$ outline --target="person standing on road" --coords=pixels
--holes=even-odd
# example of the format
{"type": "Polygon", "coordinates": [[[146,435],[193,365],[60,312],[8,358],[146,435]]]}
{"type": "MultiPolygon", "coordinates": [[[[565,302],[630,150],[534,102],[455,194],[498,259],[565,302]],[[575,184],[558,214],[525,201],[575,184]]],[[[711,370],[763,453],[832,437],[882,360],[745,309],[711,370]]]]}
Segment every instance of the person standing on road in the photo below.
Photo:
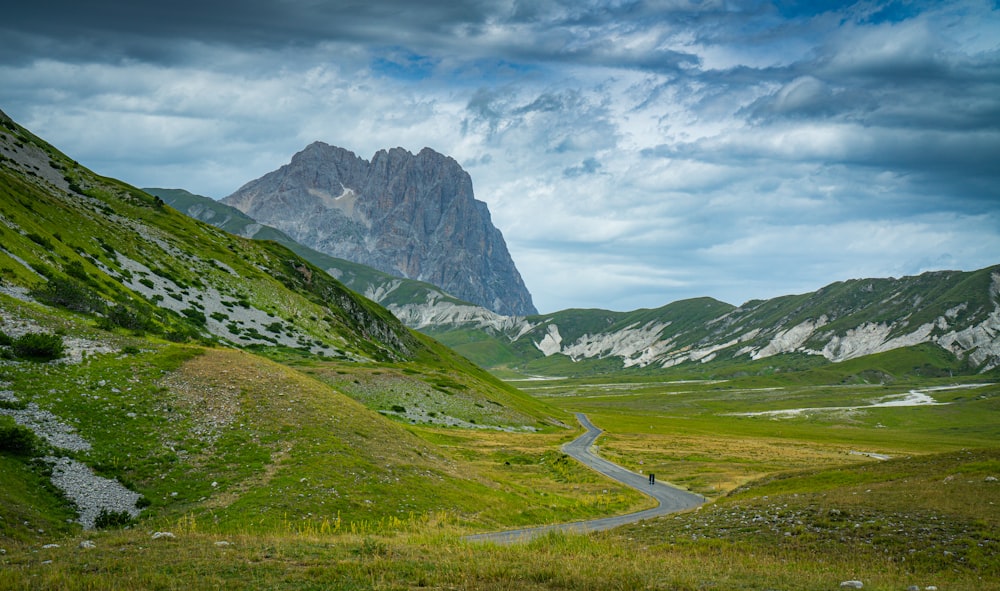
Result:
{"type": "Polygon", "coordinates": [[[649,473],[649,485],[652,486],[655,484],[655,474],[653,473],[649,473]]]}

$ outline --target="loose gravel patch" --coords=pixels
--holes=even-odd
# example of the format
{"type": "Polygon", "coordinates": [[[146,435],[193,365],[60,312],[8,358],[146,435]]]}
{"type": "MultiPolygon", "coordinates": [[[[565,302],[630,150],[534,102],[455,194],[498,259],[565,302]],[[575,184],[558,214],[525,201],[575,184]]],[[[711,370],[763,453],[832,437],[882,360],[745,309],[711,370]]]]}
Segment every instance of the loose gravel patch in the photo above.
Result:
{"type": "Polygon", "coordinates": [[[138,516],[140,512],[136,505],[142,495],[128,489],[116,480],[102,477],[95,474],[85,464],[67,457],[54,457],[50,456],[43,459],[53,466],[51,482],[75,503],[79,511],[79,522],[87,529],[92,529],[102,510],[111,513],[125,513],[134,518],[138,516]]]}
{"type": "MultiPolygon", "coordinates": [[[[50,412],[39,408],[37,404],[32,402],[27,404],[24,409],[18,409],[0,408],[0,415],[11,416],[18,424],[30,429],[38,436],[57,448],[70,451],[86,451],[91,449],[91,445],[75,432],[75,428],[60,421],[58,417],[50,412]]],[[[0,400],[16,403],[18,399],[9,392],[3,392],[0,400]]]]}

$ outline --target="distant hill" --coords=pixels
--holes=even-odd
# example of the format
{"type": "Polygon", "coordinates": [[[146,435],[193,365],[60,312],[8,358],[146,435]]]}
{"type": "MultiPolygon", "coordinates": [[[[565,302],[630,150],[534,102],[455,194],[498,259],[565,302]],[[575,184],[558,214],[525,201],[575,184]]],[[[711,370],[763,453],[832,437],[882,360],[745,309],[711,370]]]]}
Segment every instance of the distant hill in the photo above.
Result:
{"type": "Polygon", "coordinates": [[[493,225],[486,204],[474,198],[471,178],[455,160],[427,148],[414,155],[401,148],[378,151],[369,162],[346,150],[317,141],[293,156],[289,164],[248,183],[223,200],[261,223],[277,228],[302,244],[323,253],[365,265],[393,275],[430,283],[457,297],[502,314],[531,314],[537,311],[509,253],[501,232],[493,225]]]}
{"type": "MultiPolygon", "coordinates": [[[[712,365],[742,363],[785,369],[853,359],[928,343],[953,356],[967,372],[987,372],[1000,366],[1000,265],[971,272],[939,271],[904,278],[858,279],[834,283],[811,293],[748,302],[738,307],[707,298],[674,302],[658,309],[623,312],[596,310],[571,310],[510,320],[506,325],[498,319],[411,323],[486,367],[511,367],[521,371],[570,375],[621,370],[644,371],[680,367],[703,367],[707,372],[712,365]]],[[[394,310],[401,319],[413,318],[394,310]]]]}

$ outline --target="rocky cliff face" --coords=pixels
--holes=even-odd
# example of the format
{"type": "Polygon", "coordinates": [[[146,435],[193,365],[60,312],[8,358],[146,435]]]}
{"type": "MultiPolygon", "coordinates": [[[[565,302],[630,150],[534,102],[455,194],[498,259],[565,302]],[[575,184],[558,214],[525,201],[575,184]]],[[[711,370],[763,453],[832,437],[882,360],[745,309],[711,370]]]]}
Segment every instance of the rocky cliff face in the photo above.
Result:
{"type": "Polygon", "coordinates": [[[457,162],[428,148],[415,155],[401,148],[379,151],[369,162],[344,149],[317,142],[295,155],[288,165],[247,184],[222,201],[262,223],[280,229],[300,243],[327,254],[370,266],[393,275],[428,282],[459,298],[504,315],[536,314],[531,298],[511,258],[500,231],[493,226],[486,204],[475,199],[470,177],[457,162]]]}

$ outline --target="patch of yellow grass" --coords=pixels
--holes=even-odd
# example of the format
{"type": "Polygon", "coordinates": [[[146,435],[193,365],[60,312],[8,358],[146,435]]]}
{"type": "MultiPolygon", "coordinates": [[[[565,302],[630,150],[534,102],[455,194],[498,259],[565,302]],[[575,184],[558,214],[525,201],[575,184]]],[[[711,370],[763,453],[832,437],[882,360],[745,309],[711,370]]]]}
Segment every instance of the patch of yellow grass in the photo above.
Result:
{"type": "Polygon", "coordinates": [[[844,446],[810,442],[793,442],[786,439],[752,438],[742,439],[718,435],[679,435],[653,432],[649,433],[605,433],[597,442],[598,451],[604,457],[637,472],[656,474],[658,479],[686,487],[697,493],[712,497],[723,494],[752,480],[781,471],[824,467],[871,460],[862,456],[849,454],[844,446]]]}

